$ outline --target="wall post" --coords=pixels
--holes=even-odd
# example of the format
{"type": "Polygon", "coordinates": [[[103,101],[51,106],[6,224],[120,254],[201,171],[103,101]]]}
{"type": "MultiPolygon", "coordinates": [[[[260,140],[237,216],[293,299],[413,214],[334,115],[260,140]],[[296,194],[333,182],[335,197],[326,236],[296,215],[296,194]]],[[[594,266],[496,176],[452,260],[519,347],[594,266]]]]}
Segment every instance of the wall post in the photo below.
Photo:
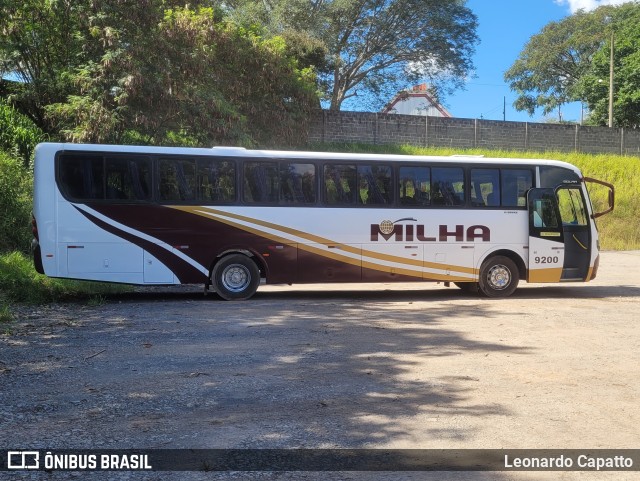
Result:
{"type": "Polygon", "coordinates": [[[429,145],[429,131],[428,127],[429,121],[429,116],[427,115],[425,115],[425,147],[428,147],[429,145]]]}
{"type": "Polygon", "coordinates": [[[476,117],[474,120],[474,140],[473,147],[476,148],[477,148],[478,144],[478,120],[476,117]]]}
{"type": "Polygon", "coordinates": [[[321,138],[323,143],[325,142],[326,134],[327,114],[327,110],[324,110],[323,108],[322,128],[321,138]]]}
{"type": "Polygon", "coordinates": [[[373,139],[373,143],[375,146],[378,142],[378,114],[376,111],[375,115],[374,126],[373,139]]]}

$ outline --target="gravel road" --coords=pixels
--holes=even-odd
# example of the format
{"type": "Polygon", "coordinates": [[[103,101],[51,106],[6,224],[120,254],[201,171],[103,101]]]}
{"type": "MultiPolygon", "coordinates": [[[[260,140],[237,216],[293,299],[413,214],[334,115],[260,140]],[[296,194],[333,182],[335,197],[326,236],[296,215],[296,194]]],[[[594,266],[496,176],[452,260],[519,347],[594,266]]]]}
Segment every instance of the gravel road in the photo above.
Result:
{"type": "MultiPolygon", "coordinates": [[[[322,285],[283,287],[262,286],[251,301],[227,302],[202,294],[201,287],[153,289],[108,299],[100,306],[68,304],[20,309],[16,324],[0,326],[5,332],[0,335],[0,446],[8,449],[203,448],[640,448],[640,251],[603,253],[597,280],[587,284],[523,285],[511,299],[483,299],[435,284],[322,285]]],[[[7,479],[343,479],[347,480],[418,479],[528,480],[557,479],[640,479],[640,473],[352,473],[42,473],[5,473],[7,479]]]]}

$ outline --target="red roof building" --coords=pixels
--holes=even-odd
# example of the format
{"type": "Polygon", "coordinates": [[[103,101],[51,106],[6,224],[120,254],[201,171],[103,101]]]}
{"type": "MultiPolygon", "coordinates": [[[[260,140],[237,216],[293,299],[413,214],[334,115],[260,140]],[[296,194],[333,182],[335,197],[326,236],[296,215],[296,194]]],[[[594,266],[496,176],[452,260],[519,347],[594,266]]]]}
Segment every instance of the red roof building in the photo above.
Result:
{"type": "Polygon", "coordinates": [[[440,105],[429,92],[426,84],[421,84],[400,92],[383,108],[382,113],[400,114],[422,116],[447,117],[453,117],[441,104],[440,105]]]}

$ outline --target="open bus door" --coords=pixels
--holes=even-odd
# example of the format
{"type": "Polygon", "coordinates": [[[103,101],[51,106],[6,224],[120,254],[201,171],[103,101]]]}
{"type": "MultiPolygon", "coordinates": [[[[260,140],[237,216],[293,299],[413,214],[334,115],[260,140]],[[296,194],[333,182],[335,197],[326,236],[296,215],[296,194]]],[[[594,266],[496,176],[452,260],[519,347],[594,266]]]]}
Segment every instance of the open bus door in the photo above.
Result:
{"type": "Polygon", "coordinates": [[[595,218],[613,210],[614,196],[613,185],[598,181],[609,189],[609,207],[606,211],[589,216],[586,201],[579,184],[565,184],[554,189],[548,188],[532,188],[528,193],[529,223],[529,263],[528,282],[585,281],[589,280],[593,246],[592,227],[595,218]]]}

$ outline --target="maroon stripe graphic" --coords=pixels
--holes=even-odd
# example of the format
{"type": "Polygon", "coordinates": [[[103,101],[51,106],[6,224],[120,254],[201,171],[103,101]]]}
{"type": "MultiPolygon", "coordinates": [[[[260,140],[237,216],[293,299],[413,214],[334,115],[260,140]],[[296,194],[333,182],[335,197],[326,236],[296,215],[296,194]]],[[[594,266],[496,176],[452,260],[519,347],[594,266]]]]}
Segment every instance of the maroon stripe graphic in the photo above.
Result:
{"type": "Polygon", "coordinates": [[[109,232],[142,248],[154,256],[158,259],[171,270],[181,283],[203,283],[208,279],[200,271],[179,257],[162,247],[150,241],[146,240],[124,231],[74,206],[76,209],[97,226],[109,232]]]}

